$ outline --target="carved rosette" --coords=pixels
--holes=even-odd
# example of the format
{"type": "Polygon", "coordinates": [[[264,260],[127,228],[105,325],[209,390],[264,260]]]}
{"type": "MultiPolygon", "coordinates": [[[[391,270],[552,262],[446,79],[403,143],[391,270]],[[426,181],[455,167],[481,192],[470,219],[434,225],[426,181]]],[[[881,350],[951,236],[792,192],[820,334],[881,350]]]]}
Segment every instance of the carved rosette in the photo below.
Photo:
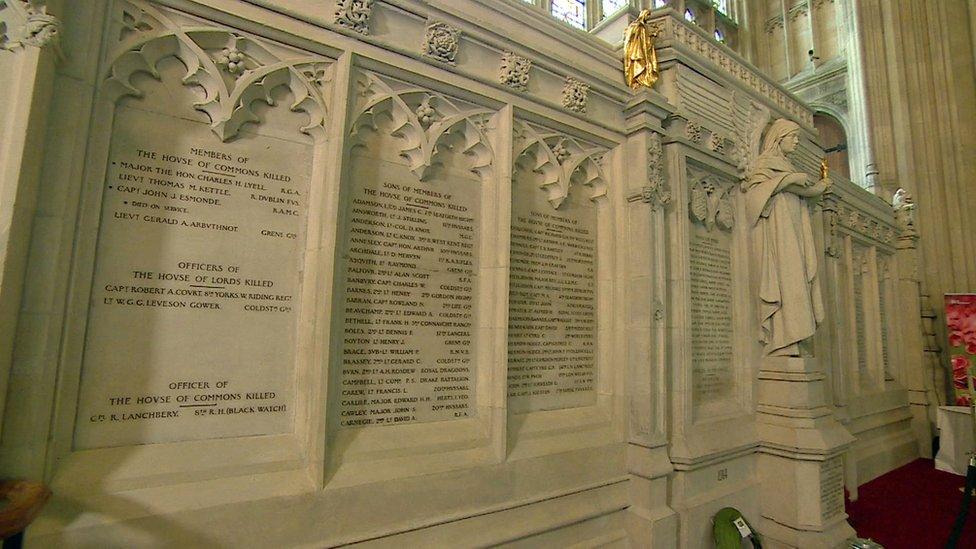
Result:
{"type": "Polygon", "coordinates": [[[733,185],[714,175],[697,176],[689,189],[689,214],[692,220],[701,224],[710,232],[716,227],[724,231],[730,231],[733,227],[735,218],[732,191],[733,185]]]}
{"type": "Polygon", "coordinates": [[[452,65],[456,64],[456,59],[459,49],[459,44],[461,32],[460,29],[445,22],[439,21],[429,21],[426,27],[424,45],[423,43],[422,52],[424,56],[452,65]]]}
{"type": "Polygon", "coordinates": [[[573,77],[567,77],[562,92],[562,103],[565,108],[574,112],[585,114],[587,110],[587,105],[589,85],[573,77]]]}
{"type": "Polygon", "coordinates": [[[501,64],[499,70],[499,82],[515,90],[525,92],[527,88],[531,66],[531,62],[529,59],[507,51],[503,53],[501,64]]]}
{"type": "Polygon", "coordinates": [[[548,129],[517,120],[515,124],[513,157],[517,167],[522,166],[544,176],[540,187],[546,191],[548,200],[554,209],[558,209],[568,196],[571,184],[583,185],[592,189],[591,200],[599,200],[607,195],[607,180],[604,173],[604,164],[608,149],[548,129]]]}
{"type": "Polygon", "coordinates": [[[370,72],[362,71],[357,78],[356,115],[352,130],[353,146],[363,145],[361,134],[366,127],[377,132],[383,132],[398,138],[400,145],[400,155],[407,159],[410,170],[422,180],[428,178],[431,168],[440,162],[439,156],[450,151],[464,155],[469,161],[468,169],[482,177],[488,177],[493,157],[491,143],[487,135],[491,127],[494,113],[487,109],[422,88],[370,72]]]}
{"type": "Polygon", "coordinates": [[[61,23],[57,17],[47,13],[46,6],[38,7],[28,0],[0,0],[0,50],[17,50],[29,46],[41,48],[59,46],[61,23]]]}
{"type": "Polygon", "coordinates": [[[372,8],[373,0],[338,0],[336,10],[334,14],[334,23],[339,26],[346,28],[365,35],[369,35],[369,20],[372,8]]]}
{"type": "Polygon", "coordinates": [[[135,74],[144,73],[159,79],[158,64],[166,58],[176,58],[187,68],[183,84],[203,89],[203,98],[193,106],[210,117],[212,131],[225,141],[235,137],[244,124],[260,122],[260,117],[251,107],[258,101],[275,106],[274,92],[279,88],[287,89],[291,95],[291,111],[307,113],[309,120],[300,130],[317,138],[325,137],[324,124],[327,109],[322,86],[329,79],[331,62],[323,58],[311,56],[276,46],[224,29],[175,20],[154,5],[141,0],[123,3],[117,44],[108,57],[108,70],[101,92],[105,98],[114,101],[124,96],[142,96],[133,81],[135,74]]]}

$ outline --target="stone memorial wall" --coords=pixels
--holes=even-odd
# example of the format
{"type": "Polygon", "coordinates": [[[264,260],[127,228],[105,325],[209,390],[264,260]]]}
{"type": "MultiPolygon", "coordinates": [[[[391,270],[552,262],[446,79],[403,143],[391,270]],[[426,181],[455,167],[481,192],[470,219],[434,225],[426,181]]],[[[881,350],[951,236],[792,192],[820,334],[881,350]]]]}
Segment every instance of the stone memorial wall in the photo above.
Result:
{"type": "MultiPolygon", "coordinates": [[[[44,57],[50,82],[27,95],[50,98],[50,118],[31,132],[39,154],[33,204],[18,215],[35,218],[31,238],[23,242],[25,273],[0,448],[4,475],[48,481],[56,496],[27,534],[28,546],[338,546],[361,543],[413,546],[544,546],[640,544],[705,548],[712,514],[721,506],[736,505],[766,534],[779,536],[760,502],[762,430],[757,413],[791,409],[768,383],[795,378],[768,371],[757,335],[749,236],[740,186],[746,148],[774,115],[797,119],[805,138],[799,166],[817,168],[809,112],[800,102],[666,10],[657,13],[663,77],[656,89],[633,91],[621,79],[619,50],[576,33],[523,2],[488,0],[308,3],[304,0],[97,0],[87,9],[67,9],[63,59],[44,57]]],[[[889,322],[902,301],[890,284],[903,273],[895,262],[856,279],[847,297],[856,333],[817,335],[816,351],[855,341],[858,359],[827,366],[853,374],[899,360],[889,322]]],[[[817,524],[846,525],[840,494],[845,464],[835,451],[805,462],[820,488],[817,524]]],[[[852,246],[849,228],[824,222],[820,204],[811,207],[818,226],[841,227],[826,247],[852,246]]],[[[812,359],[796,367],[811,384],[823,380],[812,359]]],[[[885,261],[894,251],[882,236],[867,241],[885,261]]],[[[887,229],[880,205],[857,203],[852,210],[873,211],[887,229]]]]}

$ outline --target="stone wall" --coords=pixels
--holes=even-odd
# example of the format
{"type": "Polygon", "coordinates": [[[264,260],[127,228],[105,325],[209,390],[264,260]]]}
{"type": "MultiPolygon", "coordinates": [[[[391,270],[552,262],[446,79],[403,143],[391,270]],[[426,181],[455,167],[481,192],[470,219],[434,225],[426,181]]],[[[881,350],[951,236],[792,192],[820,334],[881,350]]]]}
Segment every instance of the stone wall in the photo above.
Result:
{"type": "MultiPolygon", "coordinates": [[[[0,287],[11,350],[1,358],[7,384],[0,463],[4,476],[45,479],[56,495],[28,533],[28,544],[65,546],[162,544],[260,546],[367,544],[708,546],[711,516],[724,505],[738,507],[767,535],[795,545],[797,529],[832,540],[849,530],[837,502],[839,464],[857,464],[864,479],[907,457],[908,399],[889,326],[909,283],[891,242],[854,227],[822,245],[831,291],[860,296],[861,314],[833,307],[834,321],[817,334],[816,356],[791,373],[768,368],[756,337],[751,251],[739,183],[749,148],[771,118],[796,119],[803,137],[794,165],[815,175],[822,152],[813,139],[812,112],[725,47],[665,11],[655,19],[663,75],[656,91],[631,91],[621,82],[618,51],[512,0],[341,2],[318,8],[298,0],[102,0],[85,10],[50,2],[62,21],[59,46],[0,53],[0,62],[27,73],[2,111],[6,154],[20,163],[3,165],[4,217],[10,221],[0,287]],[[820,498],[795,490],[780,491],[798,512],[784,519],[760,496],[784,470],[820,487],[820,498]],[[827,409],[826,371],[845,395],[881,395],[859,412],[839,395],[827,409]],[[772,428],[771,415],[796,419],[809,412],[815,428],[772,428]],[[788,449],[781,436],[810,431],[824,440],[788,449]],[[840,420],[857,426],[853,455],[840,420]]],[[[837,194],[813,210],[821,230],[846,207],[891,228],[895,214],[862,190],[839,182],[837,194]]]]}

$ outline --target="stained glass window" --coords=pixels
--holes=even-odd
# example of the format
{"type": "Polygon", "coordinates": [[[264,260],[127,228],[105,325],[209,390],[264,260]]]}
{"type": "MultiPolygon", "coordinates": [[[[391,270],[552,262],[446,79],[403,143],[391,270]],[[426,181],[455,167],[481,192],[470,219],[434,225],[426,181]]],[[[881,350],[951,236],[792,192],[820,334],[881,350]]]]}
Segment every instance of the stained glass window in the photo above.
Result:
{"type": "Polygon", "coordinates": [[[586,4],[585,0],[552,0],[551,12],[554,17],[581,29],[586,29],[586,4]]]}
{"type": "Polygon", "coordinates": [[[628,0],[602,0],[602,4],[603,12],[604,16],[608,16],[613,14],[622,9],[628,4],[628,0]]]}
{"type": "Polygon", "coordinates": [[[719,42],[724,44],[726,41],[725,37],[722,31],[718,29],[716,29],[714,33],[714,38],[719,42]]]}
{"type": "Polygon", "coordinates": [[[668,3],[669,0],[654,0],[653,4],[654,8],[658,8],[665,7],[668,3]]]}
{"type": "Polygon", "coordinates": [[[728,0],[714,0],[714,5],[717,10],[722,13],[728,15],[729,11],[728,10],[728,0]]]}
{"type": "Polygon", "coordinates": [[[696,18],[694,12],[690,9],[686,9],[684,15],[685,19],[691,22],[695,22],[696,18]]]}

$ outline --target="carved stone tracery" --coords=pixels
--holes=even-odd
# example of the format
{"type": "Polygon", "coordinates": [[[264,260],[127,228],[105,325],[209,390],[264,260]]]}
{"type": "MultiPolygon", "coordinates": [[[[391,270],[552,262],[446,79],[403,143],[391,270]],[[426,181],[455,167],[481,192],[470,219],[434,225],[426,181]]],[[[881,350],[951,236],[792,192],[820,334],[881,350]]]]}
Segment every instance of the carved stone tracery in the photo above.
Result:
{"type": "Polygon", "coordinates": [[[450,150],[468,157],[470,170],[483,177],[488,176],[493,156],[490,141],[487,134],[490,129],[493,112],[488,109],[469,104],[423,88],[363,70],[356,81],[358,86],[355,121],[351,132],[354,138],[354,146],[362,144],[361,133],[366,128],[387,133],[400,141],[400,156],[407,159],[410,170],[422,180],[429,176],[431,168],[439,163],[439,156],[450,150]]]}
{"type": "Polygon", "coordinates": [[[553,208],[558,209],[568,196],[571,184],[582,184],[592,189],[591,201],[607,196],[607,180],[604,174],[603,164],[608,149],[554,131],[519,120],[515,124],[513,157],[518,167],[519,163],[544,177],[540,187],[547,191],[548,199],[553,208]]]}
{"type": "Polygon", "coordinates": [[[330,62],[323,58],[299,54],[293,57],[293,52],[222,28],[194,26],[174,20],[149,3],[141,0],[132,0],[121,5],[119,41],[108,57],[108,70],[102,88],[104,96],[113,101],[125,96],[141,97],[143,93],[133,82],[136,73],[145,73],[159,80],[158,64],[168,58],[177,58],[187,70],[182,84],[202,88],[205,97],[194,105],[195,109],[207,114],[216,135],[226,141],[236,136],[244,124],[260,122],[260,117],[252,109],[252,103],[259,101],[275,106],[273,94],[277,88],[288,88],[292,97],[291,110],[305,112],[310,120],[300,131],[316,137],[324,137],[324,123],[327,110],[322,88],[324,81],[328,79],[330,62]]]}

